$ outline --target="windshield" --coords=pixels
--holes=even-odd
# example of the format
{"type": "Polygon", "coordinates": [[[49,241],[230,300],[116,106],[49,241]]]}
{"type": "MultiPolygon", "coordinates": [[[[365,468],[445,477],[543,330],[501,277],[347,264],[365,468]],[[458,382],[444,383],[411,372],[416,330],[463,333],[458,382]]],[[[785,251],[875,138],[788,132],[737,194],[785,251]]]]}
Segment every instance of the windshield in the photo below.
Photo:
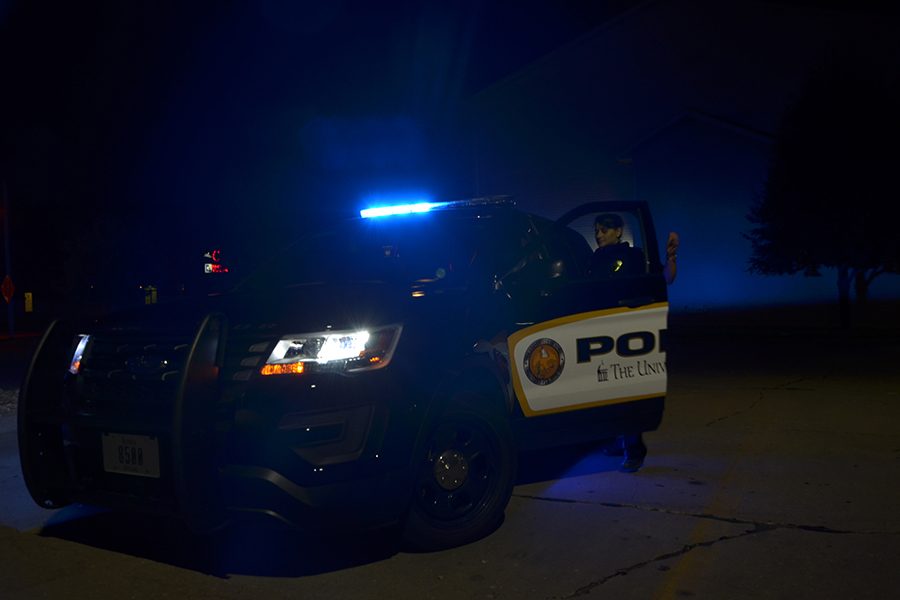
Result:
{"type": "Polygon", "coordinates": [[[306,236],[283,250],[266,265],[242,284],[240,288],[281,288],[311,283],[336,282],[380,281],[399,284],[424,283],[442,283],[448,285],[465,285],[479,278],[487,278],[518,260],[519,243],[501,230],[500,224],[489,218],[459,218],[410,215],[398,218],[364,219],[347,222],[329,231],[306,236]]]}

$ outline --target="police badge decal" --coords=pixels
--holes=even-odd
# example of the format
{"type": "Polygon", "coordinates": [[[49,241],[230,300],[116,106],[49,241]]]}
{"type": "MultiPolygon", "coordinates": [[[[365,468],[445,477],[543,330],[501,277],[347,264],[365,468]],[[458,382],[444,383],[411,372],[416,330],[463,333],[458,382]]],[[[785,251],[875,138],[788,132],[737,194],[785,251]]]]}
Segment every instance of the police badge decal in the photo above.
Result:
{"type": "Polygon", "coordinates": [[[554,340],[547,338],[541,338],[530,344],[525,353],[523,364],[526,376],[534,384],[543,386],[551,384],[559,378],[565,366],[565,355],[560,345],[554,340]]]}

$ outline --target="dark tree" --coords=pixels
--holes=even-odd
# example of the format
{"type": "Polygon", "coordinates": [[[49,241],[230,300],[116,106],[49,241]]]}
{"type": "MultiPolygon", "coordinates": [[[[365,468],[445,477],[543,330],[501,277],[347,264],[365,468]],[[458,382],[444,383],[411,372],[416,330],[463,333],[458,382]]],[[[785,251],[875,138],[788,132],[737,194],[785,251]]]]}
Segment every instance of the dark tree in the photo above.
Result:
{"type": "Polygon", "coordinates": [[[854,282],[857,305],[864,306],[871,282],[882,273],[900,273],[900,83],[896,67],[890,68],[846,54],[816,71],[795,103],[786,111],[776,141],[773,159],[763,195],[754,205],[747,218],[754,224],[748,235],[752,245],[750,271],[766,275],[799,273],[816,276],[823,267],[837,270],[842,326],[850,325],[850,284],[854,282]]]}

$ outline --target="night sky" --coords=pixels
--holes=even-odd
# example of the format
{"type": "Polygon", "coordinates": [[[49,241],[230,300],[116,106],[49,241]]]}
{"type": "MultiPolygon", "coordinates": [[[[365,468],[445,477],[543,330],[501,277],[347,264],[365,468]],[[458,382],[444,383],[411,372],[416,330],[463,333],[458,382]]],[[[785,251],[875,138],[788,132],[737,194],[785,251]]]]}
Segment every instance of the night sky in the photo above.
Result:
{"type": "MultiPolygon", "coordinates": [[[[336,0],[332,2],[276,0],[88,2],[0,0],[0,174],[8,193],[12,273],[19,289],[37,289],[44,297],[63,304],[89,289],[120,290],[151,282],[172,289],[201,267],[203,250],[219,246],[236,261],[259,259],[301,231],[337,214],[351,214],[369,197],[397,190],[453,199],[473,194],[469,179],[460,176],[460,113],[472,95],[640,3],[635,0],[534,2],[465,0],[454,2],[336,0]]],[[[815,2],[858,10],[880,10],[878,2],[815,2]]]]}
{"type": "Polygon", "coordinates": [[[69,293],[76,285],[130,285],[169,278],[175,262],[189,261],[211,245],[256,258],[322,216],[355,210],[368,194],[382,193],[394,186],[444,195],[465,195],[471,190],[454,188],[453,157],[442,156],[461,104],[469,95],[635,3],[557,2],[525,7],[522,3],[337,1],[61,2],[34,0],[0,5],[3,82],[3,176],[8,186],[16,282],[27,287],[50,285],[53,293],[69,293]]]}

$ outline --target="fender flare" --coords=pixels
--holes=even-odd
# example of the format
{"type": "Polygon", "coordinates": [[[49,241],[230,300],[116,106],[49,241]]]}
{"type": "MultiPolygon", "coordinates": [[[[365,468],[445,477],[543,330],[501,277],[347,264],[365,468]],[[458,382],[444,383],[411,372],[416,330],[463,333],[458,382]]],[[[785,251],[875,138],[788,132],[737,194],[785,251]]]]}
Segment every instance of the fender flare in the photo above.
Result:
{"type": "Polygon", "coordinates": [[[509,389],[504,380],[504,374],[500,372],[499,366],[486,353],[468,354],[458,368],[444,372],[439,383],[430,396],[427,408],[418,428],[410,457],[410,465],[414,464],[430,434],[431,430],[453,400],[461,392],[474,392],[476,396],[484,398],[493,403],[497,414],[511,420],[514,414],[515,400],[509,393],[509,389]]]}

